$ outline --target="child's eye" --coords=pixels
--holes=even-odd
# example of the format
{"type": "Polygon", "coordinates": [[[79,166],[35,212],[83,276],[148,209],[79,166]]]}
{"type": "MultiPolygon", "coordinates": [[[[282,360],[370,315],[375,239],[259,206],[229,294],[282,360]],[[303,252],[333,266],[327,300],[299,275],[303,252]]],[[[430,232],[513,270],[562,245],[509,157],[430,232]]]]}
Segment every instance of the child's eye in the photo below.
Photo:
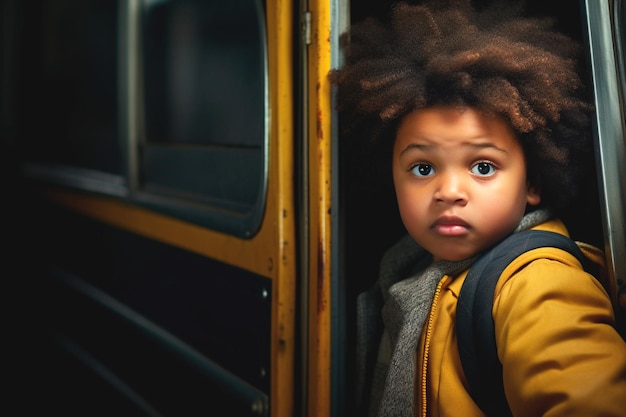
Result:
{"type": "Polygon", "coordinates": [[[411,167],[410,171],[416,176],[419,177],[425,177],[433,175],[435,171],[433,167],[431,165],[424,163],[418,163],[411,167]]]}
{"type": "Polygon", "coordinates": [[[479,176],[491,176],[495,174],[496,170],[495,166],[491,163],[487,162],[479,162],[472,167],[471,170],[472,173],[479,176]]]}

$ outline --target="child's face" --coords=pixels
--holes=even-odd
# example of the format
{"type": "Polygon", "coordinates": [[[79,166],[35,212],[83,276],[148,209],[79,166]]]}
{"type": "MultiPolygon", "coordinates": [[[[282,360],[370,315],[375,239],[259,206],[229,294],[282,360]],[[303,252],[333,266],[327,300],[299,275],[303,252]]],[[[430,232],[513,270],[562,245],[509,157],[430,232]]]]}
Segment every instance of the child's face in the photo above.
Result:
{"type": "Polygon", "coordinates": [[[539,192],[527,182],[524,154],[514,132],[503,119],[485,116],[470,107],[462,111],[454,107],[433,107],[416,111],[405,116],[397,131],[393,152],[393,178],[402,221],[411,236],[437,259],[460,260],[473,256],[500,240],[513,231],[523,217],[527,203],[534,206],[540,202],[539,192]]]}

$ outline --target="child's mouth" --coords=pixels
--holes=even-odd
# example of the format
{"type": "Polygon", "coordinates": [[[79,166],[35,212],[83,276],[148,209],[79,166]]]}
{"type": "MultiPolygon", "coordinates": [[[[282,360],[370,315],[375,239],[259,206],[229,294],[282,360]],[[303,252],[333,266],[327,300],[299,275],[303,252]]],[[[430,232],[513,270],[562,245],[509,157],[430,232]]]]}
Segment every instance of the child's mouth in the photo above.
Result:
{"type": "Polygon", "coordinates": [[[469,230],[469,224],[460,218],[455,216],[442,216],[436,220],[436,221],[433,225],[433,229],[439,234],[443,236],[459,236],[467,234],[469,230]]]}

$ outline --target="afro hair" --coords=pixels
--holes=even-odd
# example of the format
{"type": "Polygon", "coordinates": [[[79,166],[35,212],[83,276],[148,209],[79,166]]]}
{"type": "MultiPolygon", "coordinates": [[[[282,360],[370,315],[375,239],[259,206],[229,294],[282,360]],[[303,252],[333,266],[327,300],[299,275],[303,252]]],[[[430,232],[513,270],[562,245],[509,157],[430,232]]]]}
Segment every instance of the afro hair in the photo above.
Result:
{"type": "Polygon", "coordinates": [[[591,142],[589,124],[592,107],[588,102],[579,71],[578,55],[582,49],[574,39],[554,29],[555,19],[522,16],[522,7],[496,2],[479,10],[471,5],[470,0],[451,0],[412,5],[400,2],[394,6],[387,22],[370,18],[352,26],[342,37],[345,64],[329,73],[330,81],[337,86],[336,107],[341,118],[342,134],[359,146],[375,145],[380,142],[392,143],[399,120],[412,111],[437,105],[449,105],[474,108],[488,115],[498,115],[508,121],[516,133],[524,149],[530,181],[539,181],[542,194],[542,204],[557,210],[567,205],[577,194],[577,184],[588,171],[591,142]]]}

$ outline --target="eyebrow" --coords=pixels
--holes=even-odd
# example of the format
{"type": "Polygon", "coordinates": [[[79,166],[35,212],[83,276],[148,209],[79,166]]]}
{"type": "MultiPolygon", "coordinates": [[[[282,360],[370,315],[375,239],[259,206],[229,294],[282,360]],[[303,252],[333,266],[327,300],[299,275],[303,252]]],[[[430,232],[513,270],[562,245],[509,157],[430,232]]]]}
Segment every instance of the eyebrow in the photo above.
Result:
{"type": "MultiPolygon", "coordinates": [[[[468,143],[463,145],[478,149],[493,149],[500,152],[508,154],[508,152],[506,149],[499,147],[492,143],[486,142],[482,143],[468,143]]],[[[411,143],[404,148],[400,153],[400,156],[409,151],[413,149],[416,149],[424,151],[428,151],[435,147],[434,145],[415,143],[411,143]]]]}

